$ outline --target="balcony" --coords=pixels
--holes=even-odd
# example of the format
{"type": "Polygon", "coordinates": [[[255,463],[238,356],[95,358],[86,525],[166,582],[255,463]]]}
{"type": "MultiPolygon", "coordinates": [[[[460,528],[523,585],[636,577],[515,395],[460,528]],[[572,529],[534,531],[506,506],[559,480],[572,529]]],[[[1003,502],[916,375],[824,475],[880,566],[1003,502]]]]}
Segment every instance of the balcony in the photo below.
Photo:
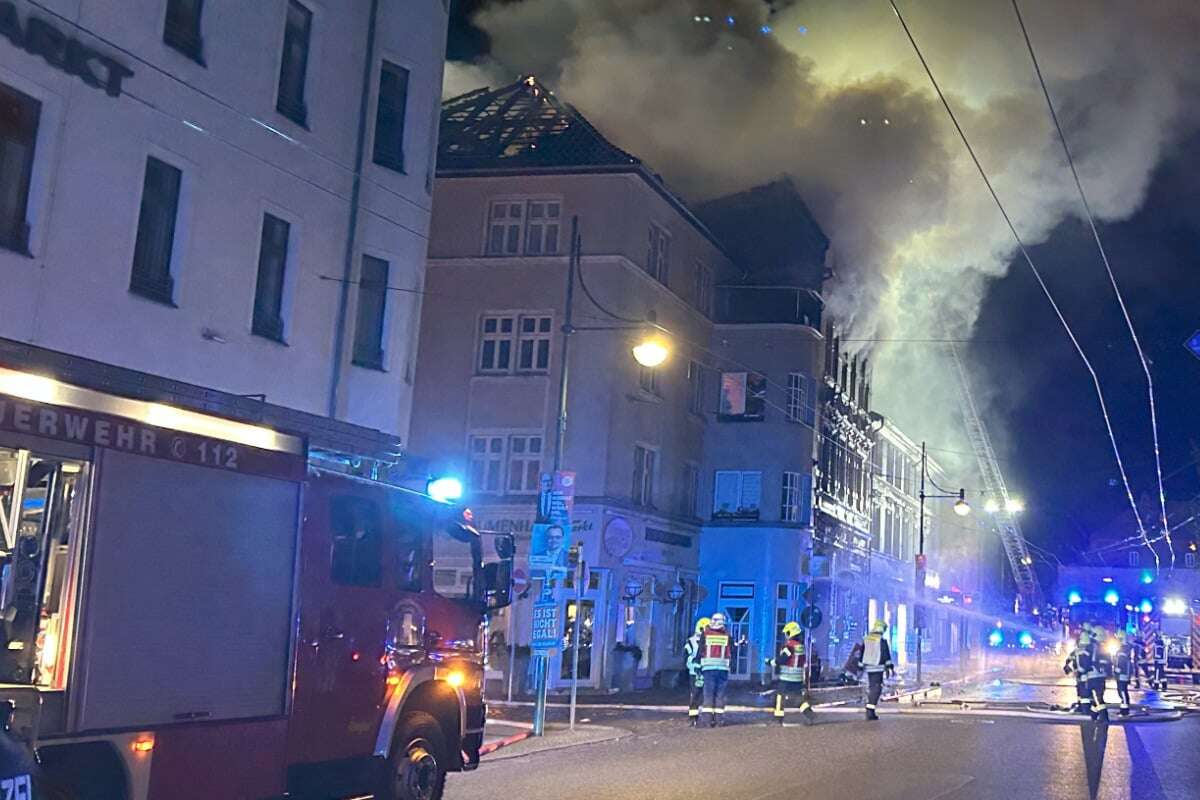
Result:
{"type": "Polygon", "coordinates": [[[823,304],[820,294],[810,289],[791,286],[777,286],[728,285],[717,287],[715,299],[715,321],[720,324],[791,324],[804,325],[820,330],[823,304]]]}

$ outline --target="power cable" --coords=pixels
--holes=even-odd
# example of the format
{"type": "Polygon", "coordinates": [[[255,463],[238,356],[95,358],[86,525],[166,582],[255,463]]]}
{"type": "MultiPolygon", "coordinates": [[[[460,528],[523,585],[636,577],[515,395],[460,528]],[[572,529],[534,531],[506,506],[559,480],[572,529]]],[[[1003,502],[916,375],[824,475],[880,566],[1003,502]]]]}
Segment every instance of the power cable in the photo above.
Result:
{"type": "Polygon", "coordinates": [[[1089,226],[1136,350],[1146,379],[1148,394],[1156,472],[1159,494],[1162,528],[1169,551],[1171,568],[1175,565],[1176,556],[1168,525],[1165,503],[1165,492],[1161,461],[1154,385],[1148,362],[1100,236],[1096,222],[1062,126],[1056,111],[1017,0],[1012,0],[1012,5],[1034,67],[1040,85],[1088,220],[1089,226]]]}
{"type": "Polygon", "coordinates": [[[1071,327],[1049,289],[988,176],[914,37],[895,0],[887,0],[894,12],[940,100],[1014,239],[1021,255],[1027,264],[1091,376],[1107,431],[1129,503],[1134,512],[1145,543],[1154,556],[1157,570],[1162,566],[1157,552],[1150,544],[1140,517],[1115,436],[1111,420],[1097,374],[1071,327]]]}

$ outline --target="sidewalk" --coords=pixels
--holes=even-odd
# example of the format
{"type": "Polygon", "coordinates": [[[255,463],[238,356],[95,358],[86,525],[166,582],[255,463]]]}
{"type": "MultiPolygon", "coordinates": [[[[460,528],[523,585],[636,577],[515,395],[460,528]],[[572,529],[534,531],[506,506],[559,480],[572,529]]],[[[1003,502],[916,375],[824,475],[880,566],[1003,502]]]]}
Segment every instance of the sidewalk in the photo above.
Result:
{"type": "Polygon", "coordinates": [[[565,724],[547,724],[543,737],[532,737],[532,724],[518,721],[488,719],[486,726],[485,742],[480,757],[489,762],[514,758],[571,747],[614,741],[634,734],[629,731],[613,727],[589,724],[577,724],[573,732],[565,724]]]}

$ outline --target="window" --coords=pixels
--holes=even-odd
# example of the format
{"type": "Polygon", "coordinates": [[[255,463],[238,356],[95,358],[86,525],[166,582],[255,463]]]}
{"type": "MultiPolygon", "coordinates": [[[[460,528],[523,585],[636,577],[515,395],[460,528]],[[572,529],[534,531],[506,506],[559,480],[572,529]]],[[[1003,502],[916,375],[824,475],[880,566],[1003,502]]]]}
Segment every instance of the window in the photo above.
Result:
{"type": "Polygon", "coordinates": [[[694,464],[687,464],[683,467],[681,488],[679,513],[685,517],[697,517],[697,499],[699,492],[699,470],[694,464]]]}
{"type": "Polygon", "coordinates": [[[1140,564],[1140,554],[1135,551],[1130,551],[1128,554],[1128,563],[1130,567],[1138,567],[1140,564]]]}
{"type": "Polygon", "coordinates": [[[719,418],[725,421],[761,421],[765,418],[766,395],[767,386],[765,377],[754,373],[740,372],[726,372],[721,374],[721,393],[719,411],[719,418]]]}
{"type": "Polygon", "coordinates": [[[634,449],[634,464],[632,494],[632,500],[635,506],[653,507],[654,479],[657,453],[653,450],[638,444],[634,449]]]}
{"type": "Polygon", "coordinates": [[[552,331],[552,318],[548,316],[521,316],[518,346],[518,371],[548,371],[552,331]]]}
{"type": "Polygon", "coordinates": [[[481,372],[508,372],[511,367],[512,341],[515,328],[513,316],[486,316],[482,318],[481,331],[481,339],[479,368],[481,372]]]}
{"type": "Polygon", "coordinates": [[[395,582],[396,588],[405,591],[420,591],[423,587],[423,573],[429,559],[426,553],[428,545],[426,521],[421,513],[415,510],[404,509],[392,517],[397,522],[397,531],[393,543],[394,552],[393,557],[395,582]]]}
{"type": "Polygon", "coordinates": [[[694,285],[693,289],[694,299],[697,309],[707,316],[711,316],[712,310],[713,288],[713,273],[708,267],[701,263],[697,263],[694,278],[694,285]]]}
{"type": "Polygon", "coordinates": [[[1191,552],[1187,552],[1184,557],[1185,567],[1188,568],[1196,568],[1196,553],[1191,552]]]}
{"type": "Polygon", "coordinates": [[[688,409],[691,414],[703,415],[703,376],[701,363],[694,361],[689,361],[687,374],[688,382],[688,409]]]}
{"type": "Polygon", "coordinates": [[[665,230],[655,225],[651,225],[648,234],[648,247],[645,271],[664,285],[668,285],[669,267],[669,256],[670,238],[665,230]]]}
{"type": "Polygon", "coordinates": [[[502,488],[502,477],[505,453],[505,436],[472,436],[470,443],[470,486],[474,493],[500,493],[502,488]]]}
{"type": "Polygon", "coordinates": [[[404,134],[409,81],[409,70],[384,60],[381,69],[373,149],[373,159],[375,163],[398,172],[404,172],[404,134]]]}
{"type": "Polygon", "coordinates": [[[715,474],[713,517],[719,519],[758,519],[760,508],[762,473],[758,471],[744,471],[720,470],[715,474]]]}
{"type": "Polygon", "coordinates": [[[201,21],[203,0],[168,0],[167,5],[163,37],[164,43],[188,57],[203,64],[202,50],[201,21]]]}
{"type": "Polygon", "coordinates": [[[556,200],[537,200],[509,199],[491,202],[489,212],[488,233],[485,249],[487,255],[519,255],[523,244],[525,255],[555,255],[559,253],[561,222],[561,202],[556,200]]]}
{"type": "Polygon", "coordinates": [[[639,366],[639,386],[642,391],[655,395],[659,395],[658,373],[658,369],[653,367],[639,366]]]}
{"type": "Polygon", "coordinates": [[[801,422],[804,418],[804,412],[806,401],[806,380],[804,375],[800,373],[790,373],[788,376],[786,413],[788,421],[795,422],[801,422]]]}
{"type": "Polygon", "coordinates": [[[508,476],[507,489],[509,494],[533,494],[538,492],[542,458],[542,437],[538,435],[527,436],[515,435],[509,438],[508,476]]]}
{"type": "Polygon", "coordinates": [[[798,522],[800,518],[800,500],[801,474],[797,472],[785,471],[783,473],[780,520],[784,522],[798,522]]]}
{"type": "Polygon", "coordinates": [[[253,334],[282,342],[284,336],[283,309],[284,282],[290,232],[290,223],[266,213],[263,220],[252,325],[253,334]]]}
{"type": "Polygon", "coordinates": [[[41,107],[41,102],[0,83],[0,247],[28,254],[30,228],[27,217],[27,207],[41,107]]]}
{"type": "Polygon", "coordinates": [[[524,203],[520,201],[500,201],[492,203],[489,218],[488,238],[486,251],[488,255],[514,255],[519,253],[524,214],[524,203]]]}
{"type": "Polygon", "coordinates": [[[389,268],[388,262],[364,254],[359,285],[357,314],[352,362],[356,365],[382,371],[384,363],[383,342],[389,268]]]}
{"type": "Polygon", "coordinates": [[[375,502],[366,498],[351,496],[334,497],[330,505],[332,534],[331,575],[333,581],[338,584],[358,586],[380,586],[382,550],[381,516],[379,507],[375,502]]]}
{"type": "Polygon", "coordinates": [[[301,125],[305,125],[307,121],[307,109],[305,103],[305,86],[312,27],[312,12],[295,0],[288,0],[287,7],[277,100],[277,110],[284,116],[301,125]]]}
{"type": "Polygon", "coordinates": [[[171,270],[182,177],[180,170],[154,157],[147,158],[134,253],[130,291],[156,301],[172,304],[174,283],[171,270]]]}
{"type": "Polygon", "coordinates": [[[453,600],[477,600],[478,581],[474,566],[479,561],[480,551],[476,535],[460,525],[451,524],[435,528],[432,544],[434,571],[434,590],[440,596],[453,600]]]}

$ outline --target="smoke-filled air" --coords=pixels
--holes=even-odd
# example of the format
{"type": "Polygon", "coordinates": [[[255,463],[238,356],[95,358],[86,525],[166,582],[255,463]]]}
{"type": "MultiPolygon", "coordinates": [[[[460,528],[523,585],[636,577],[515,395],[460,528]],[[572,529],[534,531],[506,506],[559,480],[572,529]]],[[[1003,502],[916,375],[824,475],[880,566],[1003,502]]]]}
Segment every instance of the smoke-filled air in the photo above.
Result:
{"type": "MultiPolygon", "coordinates": [[[[491,57],[476,65],[448,65],[447,94],[534,73],[622,147],[640,156],[688,200],[699,201],[787,175],[797,184],[833,244],[836,275],[824,288],[828,306],[856,340],[969,338],[988,281],[1008,270],[1015,244],[886,0],[777,0],[526,0],[487,5],[474,19],[491,37],[491,57]]],[[[1124,219],[1139,207],[1154,167],[1166,151],[1198,122],[1183,106],[1200,73],[1200,50],[1188,34],[1200,25],[1200,4],[1192,0],[1027,0],[1021,6],[1093,208],[1103,221],[1124,219]]],[[[900,7],[1024,240],[1036,244],[1066,217],[1082,212],[1009,0],[905,0],[900,7]]],[[[955,383],[946,358],[930,358],[930,348],[870,342],[878,409],[930,442],[958,442],[957,431],[929,427],[950,416],[915,412],[932,404],[952,407],[955,383]]],[[[989,377],[976,370],[975,384],[985,388],[989,377]]]]}

